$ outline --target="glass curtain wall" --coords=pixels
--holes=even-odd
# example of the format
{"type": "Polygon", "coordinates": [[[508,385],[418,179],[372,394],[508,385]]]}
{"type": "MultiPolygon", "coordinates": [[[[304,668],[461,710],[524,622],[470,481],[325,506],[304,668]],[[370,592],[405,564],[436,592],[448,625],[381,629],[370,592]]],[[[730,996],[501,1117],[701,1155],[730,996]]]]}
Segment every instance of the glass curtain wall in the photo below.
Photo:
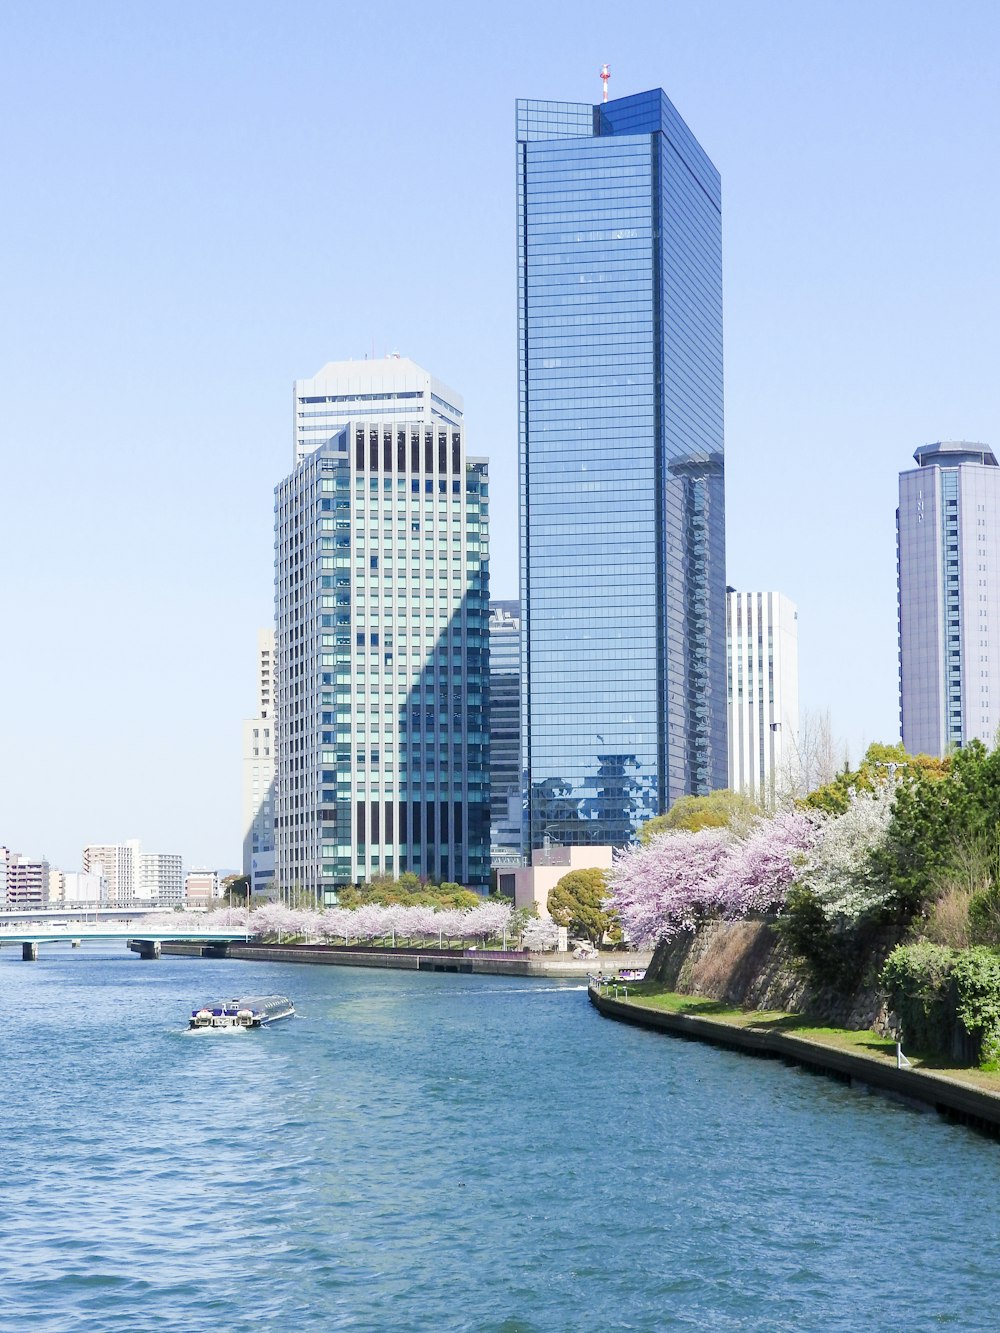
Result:
{"type": "Polygon", "coordinates": [[[518,103],[519,361],[524,710],[522,733],[529,787],[528,843],[629,843],[641,823],[681,794],[727,785],[720,212],[718,174],[660,90],[600,106],[537,102],[518,103]]]}

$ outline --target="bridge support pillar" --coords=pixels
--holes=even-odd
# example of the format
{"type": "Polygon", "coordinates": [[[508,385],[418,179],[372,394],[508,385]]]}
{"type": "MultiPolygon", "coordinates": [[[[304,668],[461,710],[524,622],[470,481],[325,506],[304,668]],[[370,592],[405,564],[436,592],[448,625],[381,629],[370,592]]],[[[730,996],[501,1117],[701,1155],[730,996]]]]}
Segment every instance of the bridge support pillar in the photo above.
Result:
{"type": "Polygon", "coordinates": [[[71,948],[81,948],[81,938],[75,938],[71,940],[71,948]]]}
{"type": "Polygon", "coordinates": [[[142,940],[138,942],[138,952],[141,959],[159,959],[161,956],[161,944],[160,940],[142,940]]]}
{"type": "Polygon", "coordinates": [[[36,941],[22,943],[22,961],[37,961],[38,957],[38,943],[36,941]]]}

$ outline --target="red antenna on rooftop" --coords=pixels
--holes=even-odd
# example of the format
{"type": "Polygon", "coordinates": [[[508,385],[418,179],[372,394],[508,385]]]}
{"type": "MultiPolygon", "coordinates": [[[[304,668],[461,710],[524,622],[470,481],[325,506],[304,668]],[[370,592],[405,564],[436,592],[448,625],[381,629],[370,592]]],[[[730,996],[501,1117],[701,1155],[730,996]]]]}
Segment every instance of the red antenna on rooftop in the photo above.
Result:
{"type": "Polygon", "coordinates": [[[600,76],[603,87],[603,102],[608,103],[608,81],[610,77],[610,66],[606,63],[602,65],[600,76]]]}

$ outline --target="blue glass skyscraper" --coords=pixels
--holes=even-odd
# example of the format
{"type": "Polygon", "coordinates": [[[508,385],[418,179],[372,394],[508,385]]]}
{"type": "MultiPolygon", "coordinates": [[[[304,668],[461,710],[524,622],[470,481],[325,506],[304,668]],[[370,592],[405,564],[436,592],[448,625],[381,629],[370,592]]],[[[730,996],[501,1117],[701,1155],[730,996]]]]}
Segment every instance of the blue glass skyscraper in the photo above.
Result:
{"type": "Polygon", "coordinates": [[[727,784],[721,209],[719,174],[661,89],[597,105],[518,101],[519,399],[524,710],[522,735],[529,790],[528,843],[627,843],[641,823],[684,793],[704,793],[727,784]]]}

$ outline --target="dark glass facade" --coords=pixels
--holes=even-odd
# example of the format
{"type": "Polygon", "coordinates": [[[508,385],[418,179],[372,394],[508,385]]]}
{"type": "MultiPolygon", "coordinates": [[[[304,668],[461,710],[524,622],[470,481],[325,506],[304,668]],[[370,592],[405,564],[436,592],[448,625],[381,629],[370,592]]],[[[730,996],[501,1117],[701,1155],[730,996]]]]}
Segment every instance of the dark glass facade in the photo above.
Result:
{"type": "Polygon", "coordinates": [[[727,784],[721,225],[719,175],[661,89],[597,106],[533,101],[518,102],[519,396],[524,709],[522,740],[529,790],[528,843],[629,843],[639,825],[683,793],[702,793],[727,784]]]}

